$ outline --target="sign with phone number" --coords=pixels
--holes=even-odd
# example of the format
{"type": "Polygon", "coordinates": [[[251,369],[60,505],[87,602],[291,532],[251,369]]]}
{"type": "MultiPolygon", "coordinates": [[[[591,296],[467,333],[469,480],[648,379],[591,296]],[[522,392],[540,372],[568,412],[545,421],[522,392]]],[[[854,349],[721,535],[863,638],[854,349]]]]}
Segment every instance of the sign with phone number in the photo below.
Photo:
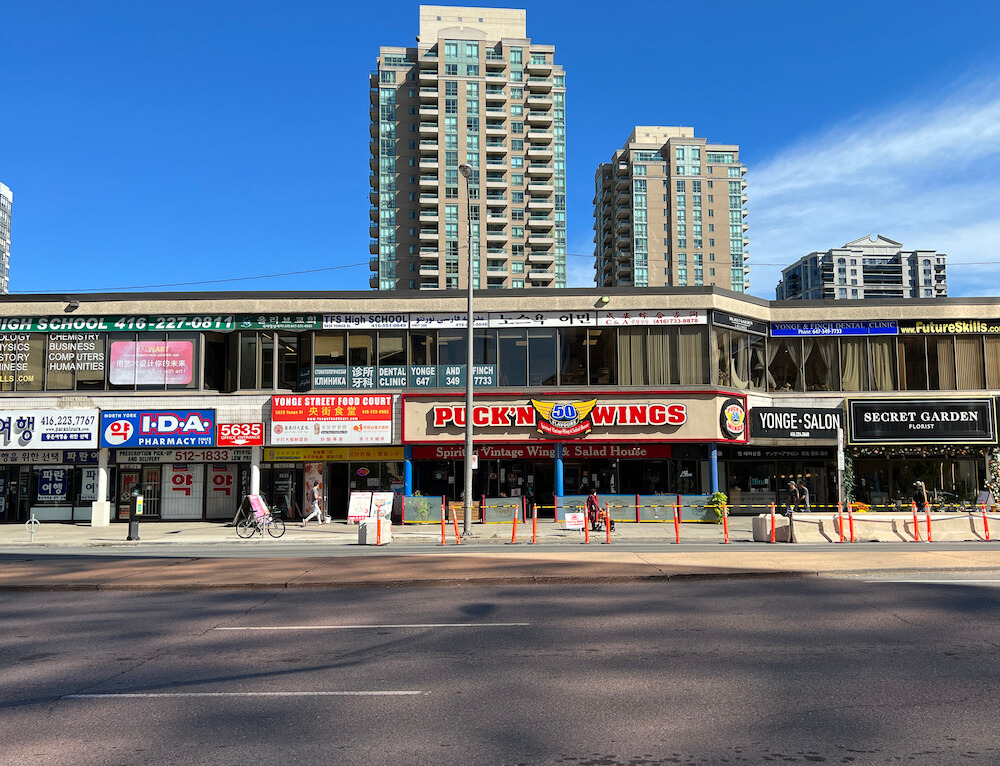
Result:
{"type": "Polygon", "coordinates": [[[225,449],[179,449],[175,450],[139,449],[119,449],[114,451],[114,461],[118,464],[191,463],[228,462],[241,463],[250,463],[252,457],[250,448],[242,447],[225,449]]]}
{"type": "Polygon", "coordinates": [[[147,315],[137,316],[65,317],[61,316],[47,317],[9,317],[0,319],[0,332],[58,332],[81,331],[112,332],[144,331],[213,330],[235,330],[236,324],[233,315],[197,315],[167,316],[147,315]]]}

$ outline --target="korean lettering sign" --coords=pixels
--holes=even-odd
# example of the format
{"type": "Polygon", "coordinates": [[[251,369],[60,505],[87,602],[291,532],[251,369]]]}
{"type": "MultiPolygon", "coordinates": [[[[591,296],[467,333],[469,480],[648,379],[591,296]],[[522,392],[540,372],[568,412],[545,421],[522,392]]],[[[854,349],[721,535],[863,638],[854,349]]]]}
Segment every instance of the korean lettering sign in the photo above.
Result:
{"type": "Polygon", "coordinates": [[[43,468],[38,471],[37,501],[63,501],[67,499],[68,472],[66,468],[43,468]]]}
{"type": "Polygon", "coordinates": [[[106,411],[101,413],[101,447],[214,447],[215,435],[215,410],[179,410],[175,411],[106,411]]]}
{"type": "Polygon", "coordinates": [[[0,410],[0,450],[14,449],[18,450],[33,449],[53,450],[60,449],[96,449],[98,445],[98,410],[0,410]]]}

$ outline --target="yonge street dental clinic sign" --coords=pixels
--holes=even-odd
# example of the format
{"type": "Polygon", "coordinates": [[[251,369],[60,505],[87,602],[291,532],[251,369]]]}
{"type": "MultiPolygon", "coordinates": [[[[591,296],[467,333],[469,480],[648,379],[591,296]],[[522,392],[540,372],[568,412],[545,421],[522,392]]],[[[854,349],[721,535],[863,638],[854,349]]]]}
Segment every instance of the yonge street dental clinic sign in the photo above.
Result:
{"type": "Polygon", "coordinates": [[[969,444],[993,444],[997,442],[994,402],[989,398],[950,399],[885,400],[857,399],[848,401],[849,423],[848,442],[854,444],[969,444]]]}

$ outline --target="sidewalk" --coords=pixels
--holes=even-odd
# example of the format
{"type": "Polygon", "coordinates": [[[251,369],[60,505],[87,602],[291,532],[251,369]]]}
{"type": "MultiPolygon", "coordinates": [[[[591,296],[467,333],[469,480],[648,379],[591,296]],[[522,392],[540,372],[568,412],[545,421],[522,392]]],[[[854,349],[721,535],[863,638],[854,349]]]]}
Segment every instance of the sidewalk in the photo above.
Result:
{"type": "Polygon", "coordinates": [[[22,524],[0,526],[0,590],[165,590],[377,587],[665,581],[699,578],[849,576],[870,574],[962,571],[988,573],[1000,571],[1000,548],[985,542],[967,550],[949,550],[930,544],[831,545],[811,550],[793,545],[750,543],[750,518],[736,517],[730,523],[731,545],[723,545],[721,525],[683,524],[681,542],[697,544],[697,549],[626,551],[614,543],[674,542],[673,525],[619,523],[609,546],[602,532],[591,535],[591,545],[582,545],[583,534],[564,530],[550,520],[539,524],[539,543],[547,544],[544,551],[530,544],[531,528],[519,529],[518,545],[509,545],[511,526],[473,525],[474,538],[454,546],[454,527],[449,527],[446,548],[440,545],[440,527],[393,527],[393,543],[382,548],[365,547],[349,552],[344,546],[357,546],[357,526],[341,523],[306,528],[291,524],[284,538],[239,540],[233,528],[221,524],[146,522],[140,525],[140,543],[126,541],[127,523],[104,528],[43,523],[32,544],[22,524]],[[412,543],[426,549],[419,554],[393,551],[412,543]],[[204,547],[206,555],[192,554],[189,546],[204,547]]]}

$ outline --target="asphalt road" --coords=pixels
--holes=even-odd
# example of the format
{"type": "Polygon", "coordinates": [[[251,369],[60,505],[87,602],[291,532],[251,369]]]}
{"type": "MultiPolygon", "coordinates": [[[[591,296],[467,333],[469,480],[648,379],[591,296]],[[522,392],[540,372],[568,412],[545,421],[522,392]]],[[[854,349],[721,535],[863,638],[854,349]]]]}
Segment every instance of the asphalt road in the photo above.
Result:
{"type": "Polygon", "coordinates": [[[600,765],[816,763],[997,764],[1000,760],[995,718],[1000,661],[996,628],[1000,593],[996,582],[962,583],[952,575],[933,583],[862,579],[750,580],[619,585],[188,592],[0,592],[0,764],[210,764],[521,764],[600,765]]]}

